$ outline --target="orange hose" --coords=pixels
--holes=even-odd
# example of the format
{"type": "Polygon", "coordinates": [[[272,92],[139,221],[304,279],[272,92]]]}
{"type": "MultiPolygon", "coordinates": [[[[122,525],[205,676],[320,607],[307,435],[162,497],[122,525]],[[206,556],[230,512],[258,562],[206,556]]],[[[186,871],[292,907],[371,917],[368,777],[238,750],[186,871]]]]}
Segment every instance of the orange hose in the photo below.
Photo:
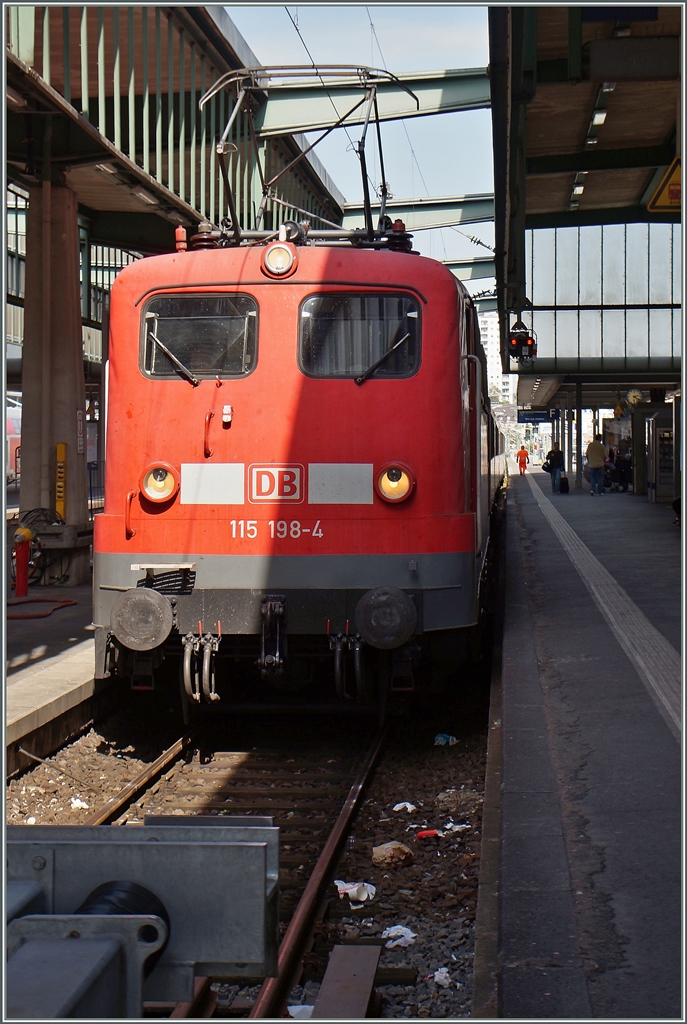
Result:
{"type": "Polygon", "coordinates": [[[53,607],[46,611],[41,612],[18,614],[7,614],[6,619],[30,619],[46,617],[52,614],[54,611],[67,606],[75,605],[79,602],[73,599],[56,599],[44,597],[19,597],[7,602],[8,609],[17,605],[29,603],[36,603],[40,602],[53,604],[53,607]]]}

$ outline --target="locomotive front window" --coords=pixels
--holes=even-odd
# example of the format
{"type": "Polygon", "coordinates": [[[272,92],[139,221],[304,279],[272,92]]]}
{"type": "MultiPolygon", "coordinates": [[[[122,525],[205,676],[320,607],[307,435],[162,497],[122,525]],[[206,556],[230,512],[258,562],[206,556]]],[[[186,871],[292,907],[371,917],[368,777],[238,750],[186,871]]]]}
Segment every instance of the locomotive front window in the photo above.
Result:
{"type": "Polygon", "coordinates": [[[243,376],[254,370],[256,358],[258,306],[253,297],[242,295],[170,295],[154,297],[146,304],[144,316],[143,367],[146,373],[157,378],[185,378],[194,384],[205,378],[243,376]]]}
{"type": "Polygon", "coordinates": [[[355,378],[358,382],[370,378],[404,378],[416,373],[420,363],[420,318],[418,302],[408,296],[335,294],[311,296],[302,303],[300,314],[300,367],[309,376],[329,378],[355,378]]]}

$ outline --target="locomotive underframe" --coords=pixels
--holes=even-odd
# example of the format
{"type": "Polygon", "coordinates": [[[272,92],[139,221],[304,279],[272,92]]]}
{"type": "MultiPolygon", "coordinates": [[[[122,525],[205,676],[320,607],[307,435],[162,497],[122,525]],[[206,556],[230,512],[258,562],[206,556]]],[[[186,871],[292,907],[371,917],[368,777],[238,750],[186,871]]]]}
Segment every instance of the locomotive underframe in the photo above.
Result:
{"type": "MultiPolygon", "coordinates": [[[[324,590],[296,589],[280,591],[195,589],[191,594],[164,595],[173,609],[173,629],[160,645],[149,651],[131,651],[118,641],[109,626],[96,627],[96,678],[106,677],[112,672],[130,678],[135,689],[151,689],[165,658],[182,663],[188,682],[195,671],[195,689],[206,702],[216,701],[215,677],[227,680],[236,664],[254,667],[254,678],[266,677],[278,686],[285,668],[292,672],[297,663],[302,680],[307,683],[306,665],[330,665],[337,698],[343,702],[363,688],[361,665],[376,654],[355,631],[355,610],[366,589],[331,589],[324,590]],[[264,611],[278,608],[278,629],[273,615],[264,611]]],[[[452,587],[404,589],[418,612],[414,635],[389,653],[390,690],[400,692],[414,690],[418,666],[443,666],[442,676],[449,675],[467,654],[470,631],[478,619],[472,587],[452,587]]],[[[226,688],[219,687],[219,695],[225,697],[226,688]]]]}

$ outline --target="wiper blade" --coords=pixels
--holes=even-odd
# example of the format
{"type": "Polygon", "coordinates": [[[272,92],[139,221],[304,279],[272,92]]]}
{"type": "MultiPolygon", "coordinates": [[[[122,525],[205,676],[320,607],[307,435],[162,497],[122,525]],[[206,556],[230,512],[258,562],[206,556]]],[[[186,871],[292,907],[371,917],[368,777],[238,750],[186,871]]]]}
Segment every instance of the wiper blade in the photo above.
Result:
{"type": "Polygon", "coordinates": [[[155,343],[176,367],[179,371],[194,387],[198,386],[200,382],[182,362],[163,344],[156,334],[157,320],[155,322],[155,330],[149,329],[149,335],[155,343]]]}
{"type": "Polygon", "coordinates": [[[380,359],[367,369],[363,375],[355,379],[356,385],[362,385],[368,378],[372,376],[379,367],[410,337],[410,333],[408,332],[389,348],[380,359]]]}

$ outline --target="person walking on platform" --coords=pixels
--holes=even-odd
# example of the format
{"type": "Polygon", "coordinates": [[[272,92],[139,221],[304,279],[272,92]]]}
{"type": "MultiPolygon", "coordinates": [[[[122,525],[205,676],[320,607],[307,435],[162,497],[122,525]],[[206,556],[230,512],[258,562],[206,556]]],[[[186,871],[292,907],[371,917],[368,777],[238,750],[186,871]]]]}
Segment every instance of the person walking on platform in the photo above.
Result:
{"type": "Polygon", "coordinates": [[[516,454],[516,458],[518,462],[519,466],[520,475],[524,475],[526,471],[526,467],[529,462],[529,454],[523,445],[520,450],[516,454]]]}
{"type": "Polygon", "coordinates": [[[555,442],[552,448],[547,454],[546,459],[550,467],[550,472],[552,488],[552,493],[560,493],[560,486],[561,474],[564,467],[564,457],[559,444],[555,442]]]}
{"type": "Polygon", "coordinates": [[[586,456],[590,471],[591,496],[595,494],[604,495],[604,473],[606,458],[606,450],[602,442],[603,439],[601,434],[597,434],[594,439],[588,446],[586,450],[586,456]]]}

